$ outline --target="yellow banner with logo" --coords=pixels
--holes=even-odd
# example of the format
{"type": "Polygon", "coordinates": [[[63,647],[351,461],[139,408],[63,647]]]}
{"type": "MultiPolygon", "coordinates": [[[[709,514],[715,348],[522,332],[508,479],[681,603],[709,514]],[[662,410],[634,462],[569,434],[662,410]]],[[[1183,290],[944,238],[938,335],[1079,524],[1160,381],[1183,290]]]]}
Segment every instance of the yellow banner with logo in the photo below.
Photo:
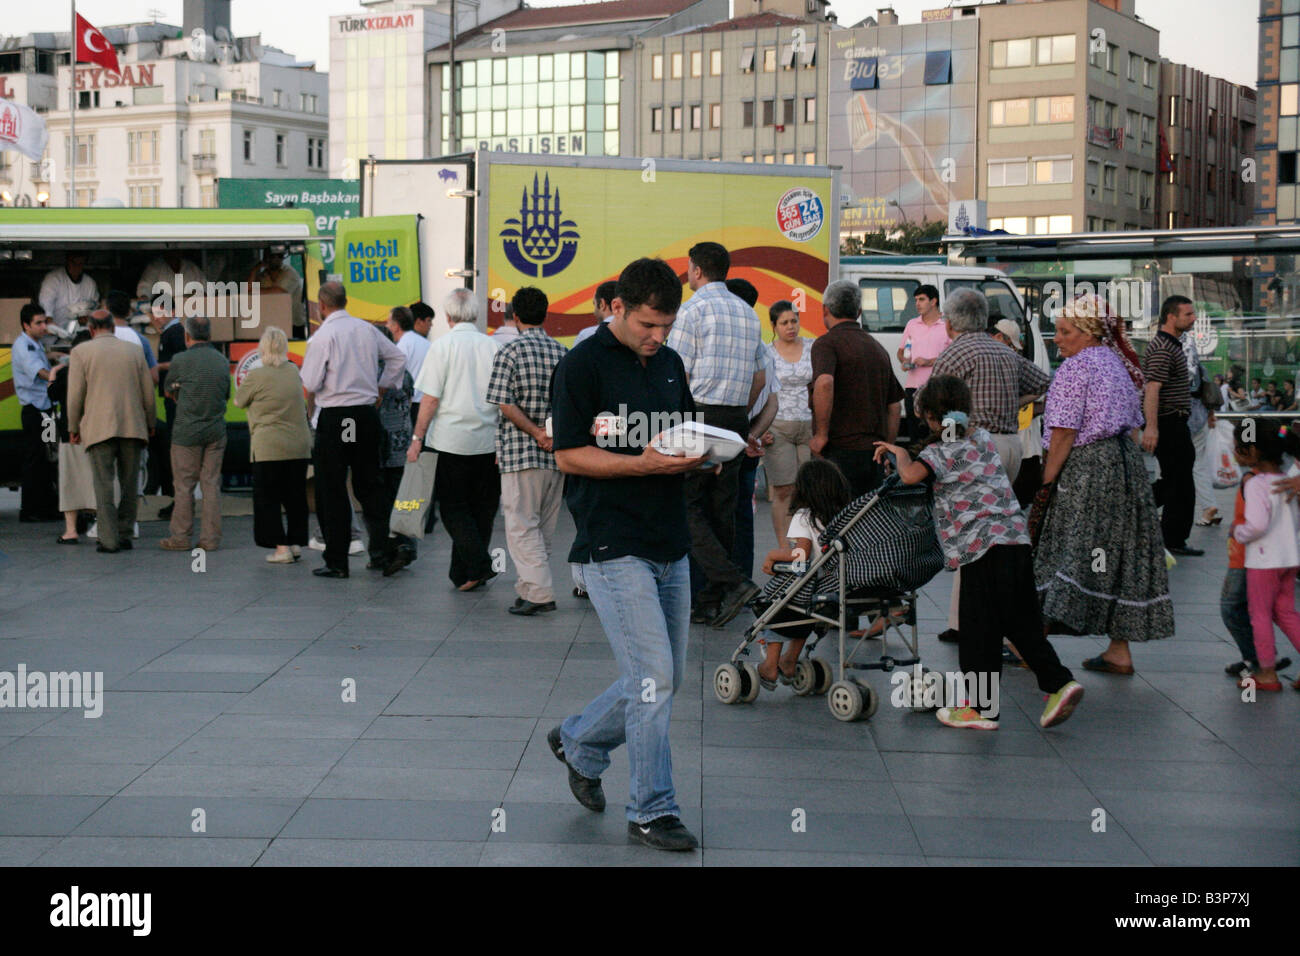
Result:
{"type": "MultiPolygon", "coordinates": [[[[627,264],[642,256],[664,258],[686,283],[688,249],[700,241],[720,242],[731,254],[730,277],[746,278],[759,290],[757,310],[763,321],[765,339],[771,340],[767,309],[778,300],[790,300],[797,306],[806,333],[822,332],[820,301],[828,279],[834,236],[832,178],[721,172],[521,165],[493,162],[488,164],[490,197],[487,298],[506,302],[518,288],[531,284],[543,290],[550,300],[548,332],[565,339],[592,323],[592,301],[598,284],[616,278],[627,264]]],[[[489,326],[499,326],[502,312],[489,308],[489,326]]]]}

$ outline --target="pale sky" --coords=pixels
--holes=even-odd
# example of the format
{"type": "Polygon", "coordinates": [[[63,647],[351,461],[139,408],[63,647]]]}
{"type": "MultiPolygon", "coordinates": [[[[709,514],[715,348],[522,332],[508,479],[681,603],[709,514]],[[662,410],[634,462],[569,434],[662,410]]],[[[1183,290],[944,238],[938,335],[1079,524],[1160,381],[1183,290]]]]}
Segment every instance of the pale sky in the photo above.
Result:
{"type": "MultiPolygon", "coordinates": [[[[1257,80],[1258,4],[1255,0],[1136,0],[1137,15],[1160,31],[1161,54],[1236,83],[1254,86],[1257,80]]],[[[316,60],[318,69],[328,70],[328,16],[361,11],[360,3],[335,0],[234,0],[232,7],[232,31],[236,36],[261,33],[264,42],[281,48],[303,60],[316,60]]],[[[158,11],[158,20],[181,24],[183,0],[79,0],[78,11],[96,26],[150,20],[150,10],[158,11]]],[[[69,29],[71,4],[7,3],[0,34],[8,35],[69,29]]],[[[896,10],[902,23],[919,22],[921,10],[945,6],[944,0],[831,0],[842,26],[854,24],[888,3],[896,10]]],[[[533,0],[532,6],[561,5],[555,0],[533,0]]]]}

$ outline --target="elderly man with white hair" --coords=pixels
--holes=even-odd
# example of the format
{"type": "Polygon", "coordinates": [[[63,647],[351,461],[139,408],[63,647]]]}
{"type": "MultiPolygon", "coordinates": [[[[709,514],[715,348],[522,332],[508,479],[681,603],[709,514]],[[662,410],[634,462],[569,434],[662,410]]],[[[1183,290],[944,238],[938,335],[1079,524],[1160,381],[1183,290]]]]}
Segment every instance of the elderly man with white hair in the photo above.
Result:
{"type": "MultiPolygon", "coordinates": [[[[967,428],[984,428],[990,433],[1009,481],[1014,483],[1020,470],[1023,452],[1018,423],[1019,409],[1028,402],[1038,400],[1045,392],[1051,376],[1012,348],[1008,348],[988,333],[988,301],[984,295],[974,289],[958,289],[948,295],[943,308],[952,342],[939,356],[934,365],[932,377],[951,375],[963,380],[971,390],[972,405],[967,428]]],[[[949,629],[939,636],[942,641],[956,642],[959,631],[957,604],[959,580],[955,580],[949,615],[949,629]]]]}
{"type": "Polygon", "coordinates": [[[470,289],[456,289],[447,296],[443,311],[451,331],[430,343],[415,386],[423,395],[407,458],[414,463],[425,446],[438,454],[434,496],[453,545],[448,577],[459,591],[475,591],[495,576],[488,551],[492,527],[500,501],[500,476],[494,459],[498,408],[486,399],[497,344],[477,327],[478,303],[470,289]]]}

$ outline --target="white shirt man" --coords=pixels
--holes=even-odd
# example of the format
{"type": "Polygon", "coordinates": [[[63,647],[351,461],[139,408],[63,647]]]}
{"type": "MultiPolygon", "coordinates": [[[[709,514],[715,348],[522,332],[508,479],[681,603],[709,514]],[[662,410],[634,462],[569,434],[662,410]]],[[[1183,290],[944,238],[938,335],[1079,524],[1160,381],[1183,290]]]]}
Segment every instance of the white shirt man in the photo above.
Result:
{"type": "Polygon", "coordinates": [[[174,253],[169,253],[150,262],[143,271],[138,282],[136,293],[137,298],[153,298],[155,285],[160,283],[166,286],[169,290],[173,289],[178,273],[181,277],[183,295],[185,285],[191,282],[206,284],[206,276],[197,264],[174,253]]]}
{"type": "MultiPolygon", "coordinates": [[[[411,373],[413,381],[418,381],[425,357],[431,344],[427,339],[413,329],[403,329],[401,323],[391,315],[386,324],[393,337],[394,344],[403,352],[407,361],[406,368],[411,373]]],[[[423,394],[418,388],[413,391],[412,405],[418,407],[423,394]]]]}
{"type": "Polygon", "coordinates": [[[51,321],[65,328],[77,317],[84,303],[92,303],[88,308],[93,309],[99,298],[98,288],[93,278],[84,271],[85,255],[73,254],[67,257],[66,264],[49,272],[43,279],[38,298],[44,312],[51,321]]]}
{"type": "Polygon", "coordinates": [[[497,347],[494,337],[483,334],[472,321],[454,322],[448,334],[429,344],[415,386],[423,395],[435,399],[434,411],[425,444],[437,451],[461,455],[477,455],[494,453],[497,416],[497,408],[486,401],[487,388],[497,347]]]}

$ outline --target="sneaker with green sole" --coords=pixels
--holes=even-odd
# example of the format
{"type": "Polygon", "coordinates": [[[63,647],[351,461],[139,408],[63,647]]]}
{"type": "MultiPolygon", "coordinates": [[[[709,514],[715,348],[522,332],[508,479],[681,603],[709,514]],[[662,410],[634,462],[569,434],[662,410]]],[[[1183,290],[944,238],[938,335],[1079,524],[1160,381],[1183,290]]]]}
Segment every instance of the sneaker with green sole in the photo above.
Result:
{"type": "Polygon", "coordinates": [[[970,706],[940,708],[936,713],[938,720],[946,726],[964,729],[997,730],[1000,723],[995,719],[987,718],[970,706]]]}
{"type": "Polygon", "coordinates": [[[1048,697],[1045,708],[1040,718],[1040,726],[1044,728],[1052,727],[1064,722],[1071,714],[1084,695],[1084,687],[1077,682],[1072,680],[1048,697]]]}

